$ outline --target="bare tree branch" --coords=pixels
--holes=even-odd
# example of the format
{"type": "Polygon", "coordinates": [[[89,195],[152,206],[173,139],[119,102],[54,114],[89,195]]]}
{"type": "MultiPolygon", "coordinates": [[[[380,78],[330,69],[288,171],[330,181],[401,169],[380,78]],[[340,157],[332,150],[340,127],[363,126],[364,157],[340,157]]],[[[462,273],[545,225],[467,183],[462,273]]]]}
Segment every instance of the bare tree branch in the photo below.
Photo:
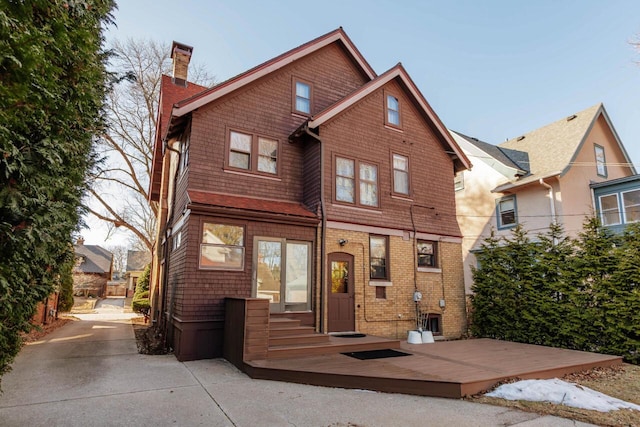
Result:
{"type": "MultiPolygon", "coordinates": [[[[91,200],[98,208],[88,208],[89,212],[99,219],[106,222],[109,228],[122,227],[130,231],[136,238],[131,246],[152,250],[155,228],[155,214],[147,202],[153,156],[154,133],[156,128],[159,96],[162,75],[170,72],[170,45],[149,40],[129,40],[123,42],[117,41],[111,47],[114,57],[111,62],[111,71],[118,76],[125,76],[113,88],[106,99],[107,133],[99,135],[98,154],[101,158],[89,179],[93,186],[89,192],[91,200]]],[[[200,67],[195,65],[191,71],[192,80],[203,85],[213,84],[213,78],[200,67]]]]}

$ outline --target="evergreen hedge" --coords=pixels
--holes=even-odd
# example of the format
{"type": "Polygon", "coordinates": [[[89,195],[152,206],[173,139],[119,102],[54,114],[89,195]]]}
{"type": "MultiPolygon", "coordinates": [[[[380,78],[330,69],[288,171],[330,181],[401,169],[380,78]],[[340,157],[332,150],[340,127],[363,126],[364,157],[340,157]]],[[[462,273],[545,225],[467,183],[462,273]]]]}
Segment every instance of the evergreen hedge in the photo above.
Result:
{"type": "Polygon", "coordinates": [[[576,239],[565,238],[562,228],[552,224],[548,233],[538,235],[534,242],[521,226],[514,228],[510,238],[497,238],[494,231],[485,241],[477,257],[479,268],[474,269],[474,285],[472,298],[471,333],[475,336],[618,355],[628,362],[638,364],[640,360],[640,223],[629,224],[621,237],[600,226],[598,218],[587,218],[582,231],[576,239]]]}
{"type": "Polygon", "coordinates": [[[115,4],[110,0],[65,1],[60,0],[0,0],[0,377],[9,370],[11,363],[21,346],[20,333],[28,330],[37,303],[44,300],[56,287],[61,288],[67,266],[73,263],[72,233],[76,230],[81,214],[81,202],[86,186],[85,177],[93,162],[92,145],[95,132],[103,126],[102,108],[109,77],[105,71],[106,54],[102,50],[104,25],[111,22],[111,11],[115,4]]]}

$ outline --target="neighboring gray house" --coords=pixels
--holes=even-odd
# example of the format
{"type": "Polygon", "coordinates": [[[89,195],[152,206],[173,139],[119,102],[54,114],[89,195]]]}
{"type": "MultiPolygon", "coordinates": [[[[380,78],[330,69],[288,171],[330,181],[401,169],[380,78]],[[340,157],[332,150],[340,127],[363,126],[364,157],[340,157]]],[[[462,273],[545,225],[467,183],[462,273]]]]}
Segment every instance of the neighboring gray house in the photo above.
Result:
{"type": "Polygon", "coordinates": [[[97,245],[84,245],[84,239],[80,238],[74,246],[76,260],[76,264],[73,270],[74,286],[74,296],[81,296],[106,297],[107,283],[111,278],[113,265],[113,256],[111,252],[97,245]]]}

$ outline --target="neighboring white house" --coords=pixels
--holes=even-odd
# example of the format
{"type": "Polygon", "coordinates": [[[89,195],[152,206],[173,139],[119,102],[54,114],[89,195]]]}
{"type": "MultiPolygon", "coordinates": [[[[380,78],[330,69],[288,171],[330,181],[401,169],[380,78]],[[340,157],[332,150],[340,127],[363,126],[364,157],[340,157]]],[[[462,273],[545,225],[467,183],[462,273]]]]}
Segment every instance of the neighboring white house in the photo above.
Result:
{"type": "Polygon", "coordinates": [[[463,237],[463,254],[466,293],[471,293],[472,279],[471,267],[476,265],[475,252],[479,250],[484,240],[494,228],[498,235],[508,235],[513,227],[520,223],[529,231],[531,236],[547,231],[550,224],[555,221],[562,224],[567,235],[575,236],[581,230],[585,217],[595,212],[592,184],[632,176],[637,173],[602,104],[599,104],[496,146],[454,131],[450,133],[474,165],[473,169],[456,177],[456,205],[458,218],[463,237]]]}

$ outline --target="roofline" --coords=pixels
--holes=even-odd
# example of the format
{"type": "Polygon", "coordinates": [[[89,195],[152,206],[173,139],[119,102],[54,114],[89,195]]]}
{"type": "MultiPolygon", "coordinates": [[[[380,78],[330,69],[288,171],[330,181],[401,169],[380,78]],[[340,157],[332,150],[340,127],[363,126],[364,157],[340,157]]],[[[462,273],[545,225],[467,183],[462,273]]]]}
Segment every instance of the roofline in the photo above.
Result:
{"type": "MultiPolygon", "coordinates": [[[[454,139],[460,138],[462,143],[466,143],[473,147],[473,149],[477,150],[484,154],[503,166],[507,169],[514,171],[514,175],[524,175],[529,172],[518,167],[514,167],[513,165],[509,165],[503,162],[479,146],[468,140],[469,137],[458,132],[450,129],[449,130],[450,133],[454,133],[458,136],[452,135],[454,139]]],[[[493,146],[502,152],[505,157],[509,158],[514,165],[518,164],[513,160],[505,153],[502,150],[499,146],[493,146]]],[[[469,148],[470,155],[474,155],[473,150],[469,148]]],[[[488,165],[495,170],[498,170],[491,165],[488,165]]],[[[497,171],[503,175],[504,175],[501,171],[497,171]]]]}
{"type": "Polygon", "coordinates": [[[634,174],[634,175],[613,179],[607,181],[595,182],[590,183],[590,188],[595,189],[615,185],[636,181],[640,181],[640,175],[634,174]]]}
{"type": "Polygon", "coordinates": [[[560,171],[556,171],[550,173],[543,176],[530,175],[526,177],[521,181],[519,181],[502,184],[498,186],[491,190],[491,193],[500,193],[511,190],[517,188],[523,187],[531,184],[538,183],[540,179],[546,179],[558,176],[559,178],[563,172],[560,171]]]}
{"type": "Polygon", "coordinates": [[[350,95],[337,102],[315,116],[308,123],[309,128],[316,128],[325,123],[386,84],[396,78],[400,78],[422,110],[432,122],[450,147],[466,169],[471,169],[471,164],[469,160],[453,138],[412,80],[400,62],[398,64],[373,80],[362,86],[350,95]]]}
{"type": "Polygon", "coordinates": [[[573,154],[569,162],[561,172],[561,176],[564,176],[568,172],[578,155],[586,141],[588,136],[591,132],[600,114],[602,114],[618,145],[633,175],[637,174],[635,167],[632,162],[611,121],[605,108],[603,103],[600,103],[598,109],[594,115],[590,124],[573,154]]]}
{"type": "Polygon", "coordinates": [[[377,76],[375,72],[358,50],[341,27],[333,31],[282,54],[218,85],[213,87],[204,93],[199,94],[175,104],[171,116],[180,117],[194,110],[234,91],[295,61],[309,54],[337,41],[341,41],[344,46],[358,65],[363,73],[371,80],[377,76]]]}

